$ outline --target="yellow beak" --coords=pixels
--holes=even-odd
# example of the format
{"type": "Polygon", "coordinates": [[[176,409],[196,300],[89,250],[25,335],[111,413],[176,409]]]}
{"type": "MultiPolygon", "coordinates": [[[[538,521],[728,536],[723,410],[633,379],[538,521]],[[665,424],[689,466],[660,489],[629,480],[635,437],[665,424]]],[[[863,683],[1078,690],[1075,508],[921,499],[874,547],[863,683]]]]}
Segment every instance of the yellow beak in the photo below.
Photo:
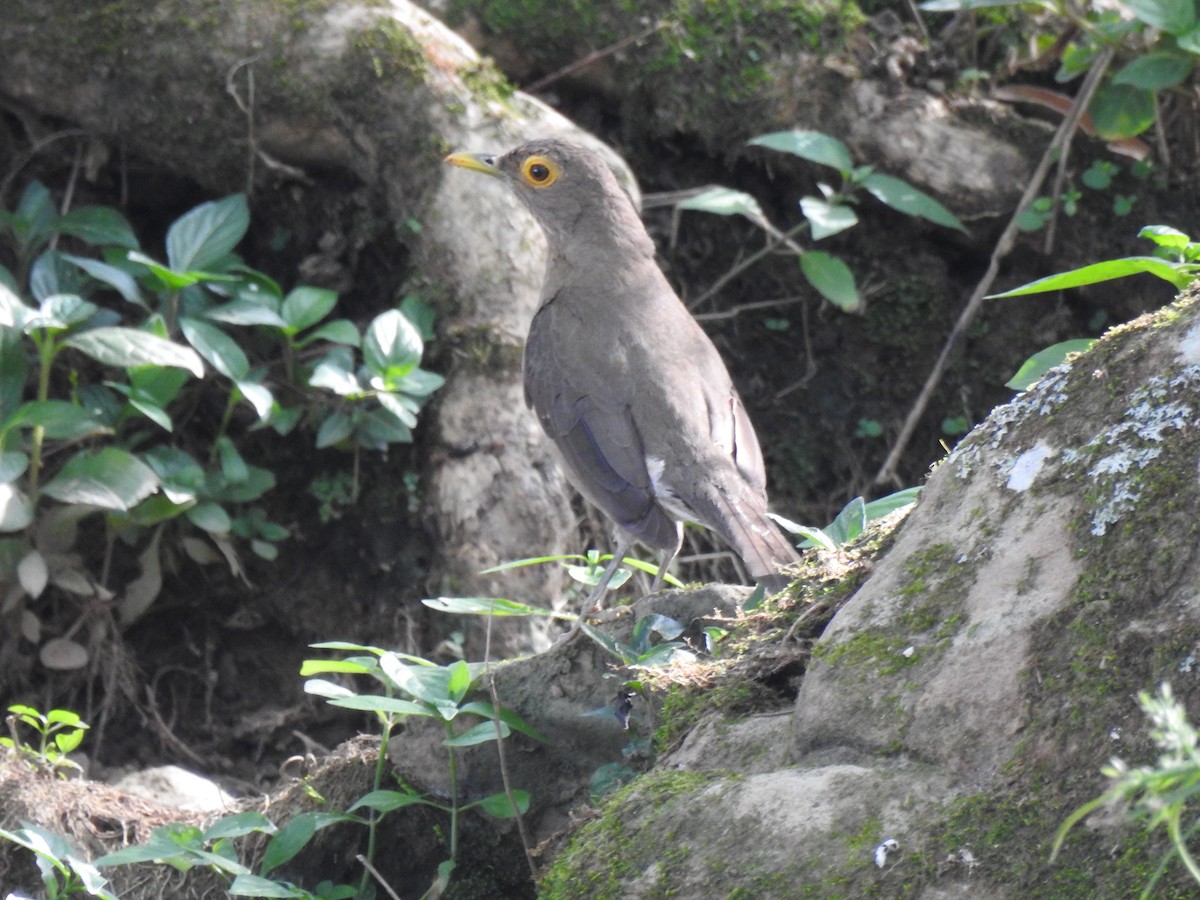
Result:
{"type": "Polygon", "coordinates": [[[496,156],[489,154],[475,154],[463,152],[449,154],[443,162],[456,166],[494,176],[498,176],[501,174],[495,165],[496,156]]]}

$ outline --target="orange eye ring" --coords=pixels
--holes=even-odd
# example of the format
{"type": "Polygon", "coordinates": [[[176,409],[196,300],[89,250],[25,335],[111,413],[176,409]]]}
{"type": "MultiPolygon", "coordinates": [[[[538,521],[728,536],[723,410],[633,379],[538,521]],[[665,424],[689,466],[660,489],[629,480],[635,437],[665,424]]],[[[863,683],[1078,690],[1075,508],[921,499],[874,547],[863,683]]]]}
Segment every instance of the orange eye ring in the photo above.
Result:
{"type": "Polygon", "coordinates": [[[526,184],[534,188],[545,188],[556,182],[560,173],[559,167],[547,157],[534,154],[523,161],[520,169],[521,175],[526,184]]]}

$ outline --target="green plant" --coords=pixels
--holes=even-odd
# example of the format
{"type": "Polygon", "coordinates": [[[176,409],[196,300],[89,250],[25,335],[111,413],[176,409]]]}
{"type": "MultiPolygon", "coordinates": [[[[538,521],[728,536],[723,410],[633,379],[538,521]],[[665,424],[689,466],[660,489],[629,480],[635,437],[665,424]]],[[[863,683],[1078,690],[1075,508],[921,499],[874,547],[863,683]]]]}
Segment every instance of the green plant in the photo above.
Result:
{"type": "MultiPolygon", "coordinates": [[[[438,882],[430,891],[443,891],[458,861],[459,816],[475,807],[495,817],[514,817],[528,808],[529,794],[522,790],[498,793],[463,805],[459,801],[457,749],[506,738],[515,730],[537,740],[545,739],[515,713],[486,701],[468,699],[474,684],[487,667],[484,663],[471,664],[460,660],[448,666],[439,666],[418,657],[352,643],[329,642],[312,645],[317,649],[345,651],[356,655],[334,660],[305,660],[301,670],[303,675],[335,674],[368,676],[383,693],[365,695],[327,679],[311,678],[305,683],[305,691],[326,698],[331,705],[372,713],[382,728],[373,789],[351,806],[348,813],[361,809],[367,810],[368,839],[366,857],[368,863],[374,858],[378,821],[387,813],[414,805],[426,805],[449,815],[448,857],[439,867],[438,882]],[[438,802],[401,783],[398,790],[383,787],[387,745],[395,725],[412,716],[430,718],[442,725],[445,735],[441,744],[446,748],[450,791],[449,803],[438,802]],[[457,724],[472,716],[482,720],[463,731],[457,724]]],[[[360,893],[366,890],[368,873],[364,872],[360,893]]]]}
{"type": "Polygon", "coordinates": [[[915,502],[920,492],[920,487],[914,487],[893,493],[868,503],[858,496],[846,504],[831,523],[824,528],[804,526],[774,514],[770,514],[784,529],[805,539],[799,546],[803,548],[819,547],[827,551],[836,551],[858,537],[865,529],[867,524],[915,502]]]}
{"type": "Polygon", "coordinates": [[[269,519],[259,501],[277,483],[272,469],[245,458],[267,429],[285,437],[298,429],[311,433],[318,449],[337,445],[359,452],[409,441],[420,407],[443,379],[418,367],[432,311],[415,296],[374,318],[363,331],[347,319],[330,318],[338,299],[332,291],[302,285],[286,292],[269,277],[246,266],[233,252],[250,224],[246,199],[239,194],[199,205],[169,226],[163,263],[142,251],[129,223],[113,208],[85,206],[59,215],[46,187],[33,182],[13,211],[1,211],[0,282],[0,584],[16,587],[10,602],[23,602],[22,635],[41,646],[41,662],[56,669],[84,666],[91,652],[72,637],[91,615],[114,613],[123,628],[141,616],[161,591],[165,555],[180,553],[200,565],[224,561],[236,575],[243,575],[242,548],[271,561],[289,530],[269,519]],[[51,623],[43,595],[50,589],[78,602],[65,605],[68,620],[51,623]],[[99,551],[77,538],[84,521],[102,523],[99,551]],[[204,408],[219,410],[213,422],[195,415],[204,408]],[[113,572],[138,573],[115,585],[113,572]]]}
{"type": "Polygon", "coordinates": [[[81,770],[79,766],[69,758],[68,754],[78,748],[88,727],[75,712],[62,709],[54,709],[44,714],[31,707],[17,704],[8,707],[7,723],[10,733],[10,737],[0,737],[0,747],[6,748],[31,765],[63,775],[63,769],[81,770]],[[21,741],[18,733],[18,722],[30,728],[39,736],[35,746],[21,741]]]}
{"type": "Polygon", "coordinates": [[[898,178],[874,171],[873,166],[855,166],[848,149],[840,140],[816,131],[793,130],[766,134],[752,139],[749,144],[787,153],[834,170],[840,179],[838,187],[819,182],[817,186],[821,196],[805,196],[799,202],[804,221],[785,232],[776,229],[766,217],[756,199],[748,194],[725,187],[710,188],[677,204],[677,208],[695,210],[724,215],[740,214],[767,232],[772,239],[765,248],[748,256],[710,288],[705,296],[712,293],[734,276],[782,245],[797,254],[802,276],[824,297],[843,310],[855,311],[861,302],[853,274],[847,265],[836,257],[823,251],[802,248],[793,241],[806,230],[816,242],[854,226],[858,221],[853,205],[864,191],[899,212],[963,231],[965,227],[951,212],[931,197],[898,178]]]}
{"type": "Polygon", "coordinates": [[[1187,808],[1200,794],[1200,737],[1187,718],[1185,709],[1173,696],[1169,684],[1163,683],[1156,695],[1139,692],[1139,702],[1152,724],[1150,735],[1162,752],[1156,764],[1132,768],[1119,759],[1115,759],[1101,771],[1114,783],[1109,790],[1075,810],[1060,826],[1053,847],[1051,861],[1055,859],[1070,830],[1098,808],[1120,802],[1128,804],[1127,816],[1149,831],[1165,826],[1171,844],[1139,896],[1147,899],[1173,859],[1177,857],[1193,878],[1200,884],[1200,864],[1187,846],[1200,828],[1200,821],[1187,808]]]}
{"type": "MultiPolygon", "coordinates": [[[[59,900],[66,897],[84,895],[102,900],[120,900],[115,894],[106,889],[107,879],[100,875],[94,863],[90,863],[62,836],[27,822],[22,822],[20,828],[14,831],[0,829],[0,838],[16,844],[32,852],[41,877],[45,900],[59,900]]],[[[6,895],[7,900],[27,900],[26,896],[14,892],[6,895]]]]}

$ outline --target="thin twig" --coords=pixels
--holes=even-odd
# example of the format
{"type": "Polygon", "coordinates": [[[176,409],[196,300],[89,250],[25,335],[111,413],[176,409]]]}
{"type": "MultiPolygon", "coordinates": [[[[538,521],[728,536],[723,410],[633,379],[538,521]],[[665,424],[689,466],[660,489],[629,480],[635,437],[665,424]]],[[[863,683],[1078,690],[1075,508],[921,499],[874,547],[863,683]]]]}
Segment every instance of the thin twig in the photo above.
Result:
{"type": "Polygon", "coordinates": [[[394,900],[403,900],[392,888],[367,858],[362,854],[357,854],[356,859],[370,874],[389,896],[394,900]]]}
{"type": "Polygon", "coordinates": [[[792,296],[741,304],[732,308],[708,313],[695,314],[694,318],[698,321],[713,321],[729,319],[744,313],[765,309],[802,303],[806,298],[802,296],[792,296]]]}
{"type": "Polygon", "coordinates": [[[810,224],[805,220],[786,232],[769,233],[772,237],[762,248],[739,262],[723,275],[698,297],[687,304],[689,310],[694,310],[724,287],[727,283],[760,260],[786,244],[790,244],[793,238],[808,228],[810,224]]]}
{"type": "Polygon", "coordinates": [[[1000,261],[1013,249],[1018,229],[1017,223],[1021,214],[1038,193],[1051,167],[1061,151],[1072,139],[1081,117],[1113,57],[1113,48],[1107,48],[1096,58],[1073,103],[1033,174],[1008,224],[995,245],[986,271],[959,317],[887,457],[874,478],[874,484],[899,483],[896,466],[945,371],[952,351],[966,333],[998,273],[1000,261]]]}
{"type": "Polygon", "coordinates": [[[528,85],[522,87],[522,91],[529,94],[537,93],[562,78],[570,75],[592,64],[656,33],[667,25],[665,21],[661,21],[641,32],[624,38],[611,45],[592,52],[560,69],[528,85]]]}

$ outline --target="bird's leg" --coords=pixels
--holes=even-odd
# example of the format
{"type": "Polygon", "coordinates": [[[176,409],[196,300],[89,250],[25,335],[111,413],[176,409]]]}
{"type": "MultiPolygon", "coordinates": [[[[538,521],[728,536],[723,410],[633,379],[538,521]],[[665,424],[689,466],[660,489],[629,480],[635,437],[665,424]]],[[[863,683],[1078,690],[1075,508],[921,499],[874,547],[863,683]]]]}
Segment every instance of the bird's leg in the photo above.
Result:
{"type": "Polygon", "coordinates": [[[601,578],[594,587],[585,602],[580,614],[585,614],[595,606],[599,605],[616,570],[632,547],[633,541],[627,538],[621,537],[610,561],[604,571],[601,578]]]}
{"type": "Polygon", "coordinates": [[[681,547],[683,538],[683,522],[676,522],[677,540],[675,546],[662,551],[657,573],[651,587],[650,594],[655,593],[662,587],[669,565],[678,553],[681,547]]]}

